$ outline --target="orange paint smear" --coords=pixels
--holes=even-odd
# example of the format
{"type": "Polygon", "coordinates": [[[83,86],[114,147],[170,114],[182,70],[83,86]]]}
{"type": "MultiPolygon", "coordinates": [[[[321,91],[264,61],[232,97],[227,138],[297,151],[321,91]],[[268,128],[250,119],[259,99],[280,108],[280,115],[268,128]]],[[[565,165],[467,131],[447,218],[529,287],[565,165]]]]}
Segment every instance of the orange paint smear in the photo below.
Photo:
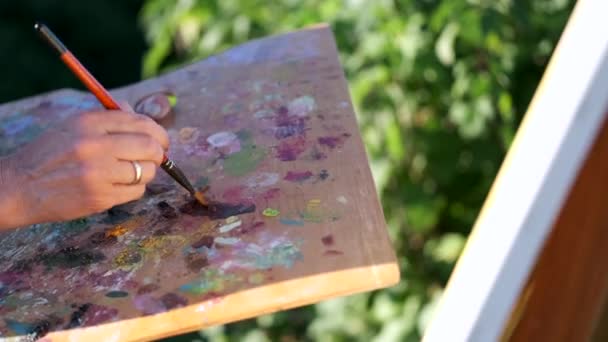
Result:
{"type": "Polygon", "coordinates": [[[204,196],[204,192],[206,192],[209,188],[208,186],[202,189],[203,190],[197,191],[195,192],[194,196],[200,204],[206,207],[208,206],[208,202],[204,196]]]}
{"type": "Polygon", "coordinates": [[[141,226],[143,219],[140,217],[130,219],[123,223],[117,225],[106,232],[106,237],[118,237],[123,235],[141,226]]]}

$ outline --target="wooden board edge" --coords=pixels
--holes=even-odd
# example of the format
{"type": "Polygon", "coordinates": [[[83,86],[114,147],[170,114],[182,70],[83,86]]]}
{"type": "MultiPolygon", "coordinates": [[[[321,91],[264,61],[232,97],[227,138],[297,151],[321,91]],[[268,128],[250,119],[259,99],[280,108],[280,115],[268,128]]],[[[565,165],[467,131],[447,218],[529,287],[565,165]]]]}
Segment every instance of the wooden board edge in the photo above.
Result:
{"type": "Polygon", "coordinates": [[[276,283],[235,293],[217,300],[206,301],[152,316],[141,317],[85,328],[54,332],[45,337],[52,342],[71,341],[147,341],[198,330],[221,324],[227,319],[234,322],[262,315],[312,304],[326,299],[340,297],[394,286],[400,279],[399,266],[395,263],[385,264],[320,274],[303,278],[276,283]],[[307,292],[318,292],[323,288],[333,288],[317,298],[303,296],[307,292]],[[273,304],[256,302],[256,298],[275,298],[273,304]],[[247,307],[246,311],[240,310],[247,307]]]}

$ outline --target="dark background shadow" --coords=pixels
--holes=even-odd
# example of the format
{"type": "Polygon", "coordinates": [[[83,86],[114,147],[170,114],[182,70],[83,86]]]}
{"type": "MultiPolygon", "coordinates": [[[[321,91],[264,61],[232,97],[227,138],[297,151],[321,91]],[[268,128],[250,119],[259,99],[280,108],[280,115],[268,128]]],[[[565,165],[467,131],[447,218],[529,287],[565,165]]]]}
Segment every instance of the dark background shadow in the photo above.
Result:
{"type": "Polygon", "coordinates": [[[61,88],[69,88],[84,89],[78,80],[70,73],[53,52],[36,34],[32,27],[37,20],[47,23],[91,72],[108,88],[113,88],[140,80],[141,74],[141,61],[146,48],[144,37],[137,24],[137,16],[143,2],[142,0],[63,0],[59,1],[43,0],[24,0],[16,1],[0,0],[0,7],[0,103],[61,88]]]}

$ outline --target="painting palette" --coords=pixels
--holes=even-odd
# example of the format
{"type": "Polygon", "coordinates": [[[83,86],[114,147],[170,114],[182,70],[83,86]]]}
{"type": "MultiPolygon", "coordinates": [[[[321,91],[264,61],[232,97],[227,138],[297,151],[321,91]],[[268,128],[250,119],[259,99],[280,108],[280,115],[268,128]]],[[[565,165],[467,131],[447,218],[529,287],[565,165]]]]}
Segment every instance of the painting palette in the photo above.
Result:
{"type": "MultiPolygon", "coordinates": [[[[116,98],[134,103],[154,93],[169,93],[175,96],[171,113],[159,121],[169,132],[171,144],[168,154],[200,189],[208,186],[207,197],[219,205],[207,210],[197,204],[165,174],[159,172],[141,200],[121,205],[101,214],[68,222],[41,224],[0,233],[0,337],[29,337],[51,340],[149,340],[321,301],[329,298],[390,286],[399,280],[399,271],[388,235],[331,30],[322,25],[300,31],[253,41],[163,76],[113,91],[116,98]]],[[[13,152],[58,120],[101,107],[90,94],[64,90],[0,106],[0,155],[13,152]]]]}

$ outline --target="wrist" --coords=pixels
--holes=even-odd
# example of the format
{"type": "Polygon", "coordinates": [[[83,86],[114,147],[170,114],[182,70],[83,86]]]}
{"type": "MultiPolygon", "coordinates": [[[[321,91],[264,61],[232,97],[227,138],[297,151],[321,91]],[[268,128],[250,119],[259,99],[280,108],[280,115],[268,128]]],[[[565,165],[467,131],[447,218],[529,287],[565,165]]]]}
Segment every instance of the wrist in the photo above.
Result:
{"type": "Polygon", "coordinates": [[[0,231],[7,229],[16,228],[27,224],[27,216],[24,209],[24,192],[20,190],[22,185],[18,178],[18,171],[16,156],[10,156],[0,157],[0,231]]]}

